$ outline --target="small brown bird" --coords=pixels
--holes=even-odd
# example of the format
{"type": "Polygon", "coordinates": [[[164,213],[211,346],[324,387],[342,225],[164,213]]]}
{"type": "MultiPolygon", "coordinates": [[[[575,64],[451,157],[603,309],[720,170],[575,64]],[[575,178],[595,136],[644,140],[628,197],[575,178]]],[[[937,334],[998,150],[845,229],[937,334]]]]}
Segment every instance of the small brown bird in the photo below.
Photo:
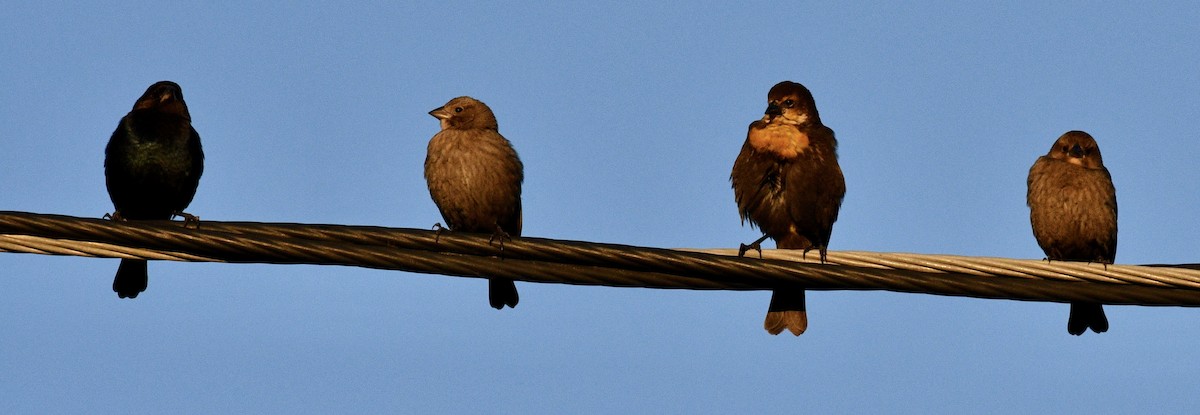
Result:
{"type": "MultiPolygon", "coordinates": [[[[194,222],[196,217],[183,212],[195,195],[203,169],[204,158],[199,135],[192,126],[190,115],[179,85],[169,81],[161,81],[150,86],[136,102],[132,110],[122,118],[105,149],[105,166],[106,187],[116,210],[111,216],[116,220],[167,220],[180,215],[194,222]]],[[[148,281],[147,260],[122,259],[114,279],[113,288],[120,298],[134,298],[146,289],[148,281]]]]}
{"type": "MultiPolygon", "coordinates": [[[[1109,171],[1104,167],[1100,151],[1094,138],[1083,131],[1069,131],[1058,138],[1047,155],[1039,157],[1030,170],[1027,182],[1028,186],[1027,199],[1034,236],[1049,260],[1099,262],[1103,264],[1114,263],[1117,245],[1117,206],[1116,195],[1109,171]]],[[[1073,302],[1070,306],[1068,333],[1079,336],[1088,328],[1097,333],[1106,332],[1109,326],[1101,304],[1094,303],[1073,302]]]]}
{"type": "MultiPolygon", "coordinates": [[[[779,249],[819,250],[821,262],[825,262],[827,246],[846,190],[843,175],[837,160],[837,142],[833,131],[821,123],[814,100],[809,90],[799,83],[784,81],[773,86],[768,94],[768,106],[762,118],[750,124],[746,140],[734,164],[730,179],[741,218],[762,230],[765,235],[749,245],[742,245],[740,255],[751,249],[761,250],[760,243],[768,237],[772,238],[779,249]]],[[[774,290],[763,327],[773,335],[787,329],[798,336],[806,330],[807,324],[804,290],[788,288],[774,290]]]]}
{"type": "MultiPolygon", "coordinates": [[[[499,133],[497,121],[491,109],[481,101],[463,95],[428,113],[440,120],[441,130],[429,141],[425,163],[425,176],[431,196],[451,231],[487,233],[499,238],[502,246],[504,238],[520,236],[522,227],[521,187],[523,180],[523,165],[509,141],[499,133]]],[[[515,307],[520,299],[512,279],[489,278],[489,301],[492,308],[515,307]]]]}

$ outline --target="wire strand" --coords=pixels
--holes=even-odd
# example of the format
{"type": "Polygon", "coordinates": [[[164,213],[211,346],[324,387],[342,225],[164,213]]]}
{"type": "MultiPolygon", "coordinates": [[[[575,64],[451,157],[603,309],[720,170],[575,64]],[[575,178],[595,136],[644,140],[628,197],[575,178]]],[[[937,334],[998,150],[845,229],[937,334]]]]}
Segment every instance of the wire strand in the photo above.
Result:
{"type": "Polygon", "coordinates": [[[473,277],[500,277],[532,282],[676,289],[729,290],[765,290],[783,287],[800,287],[812,290],[875,290],[1012,300],[1065,302],[1078,301],[1151,306],[1200,306],[1200,264],[1136,266],[924,254],[830,251],[825,265],[794,250],[764,250],[761,259],[755,254],[737,258],[737,249],[670,249],[526,237],[495,244],[486,235],[399,228],[318,224],[203,221],[197,229],[169,221],[115,221],[21,212],[0,212],[0,251],[55,255],[209,262],[336,265],[473,277]]]}

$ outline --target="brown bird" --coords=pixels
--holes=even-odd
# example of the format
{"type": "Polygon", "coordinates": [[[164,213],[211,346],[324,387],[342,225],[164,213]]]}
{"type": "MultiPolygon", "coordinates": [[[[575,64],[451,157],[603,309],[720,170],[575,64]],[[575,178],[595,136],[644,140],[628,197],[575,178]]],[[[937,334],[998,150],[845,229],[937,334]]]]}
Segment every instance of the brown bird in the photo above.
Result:
{"type": "MultiPolygon", "coordinates": [[[[203,169],[204,158],[199,135],[191,125],[191,118],[179,85],[169,81],[161,81],[150,86],[136,102],[132,110],[122,118],[105,149],[105,166],[106,187],[116,210],[111,216],[114,220],[168,220],[176,216],[184,216],[190,222],[197,221],[196,217],[183,212],[195,195],[203,169]]],[[[147,260],[122,259],[114,279],[113,288],[120,298],[134,298],[146,289],[148,281],[147,260]]]]}
{"type": "MultiPolygon", "coordinates": [[[[425,163],[425,176],[431,196],[451,231],[487,233],[499,238],[501,243],[510,236],[520,236],[522,224],[521,188],[523,180],[523,166],[510,142],[498,132],[497,121],[490,107],[473,98],[465,96],[453,99],[428,113],[440,120],[441,130],[429,141],[425,163]]],[[[489,278],[489,302],[493,308],[515,307],[520,299],[512,279],[489,278]]]]}
{"type": "MultiPolygon", "coordinates": [[[[761,252],[760,243],[770,236],[780,249],[819,250],[821,263],[825,262],[828,243],[846,190],[843,175],[837,160],[837,142],[833,131],[821,123],[814,100],[809,90],[799,83],[784,81],[772,87],[768,94],[768,106],[762,118],[750,124],[746,140],[734,164],[730,179],[741,218],[763,231],[764,236],[749,245],[742,245],[740,255],[753,248],[761,252]]],[[[772,335],[787,329],[798,336],[807,329],[804,289],[782,288],[773,291],[764,327],[772,335]]]]}
{"type": "MultiPolygon", "coordinates": [[[[1058,138],[1047,155],[1039,157],[1030,170],[1027,182],[1028,186],[1027,199],[1034,236],[1049,260],[1098,262],[1104,264],[1114,263],[1117,245],[1117,206],[1116,195],[1109,171],[1104,167],[1100,151],[1094,138],[1083,131],[1069,131],[1058,138]]],[[[1088,328],[1097,333],[1106,332],[1109,326],[1101,304],[1082,302],[1071,302],[1067,331],[1073,335],[1080,335],[1088,328]]]]}

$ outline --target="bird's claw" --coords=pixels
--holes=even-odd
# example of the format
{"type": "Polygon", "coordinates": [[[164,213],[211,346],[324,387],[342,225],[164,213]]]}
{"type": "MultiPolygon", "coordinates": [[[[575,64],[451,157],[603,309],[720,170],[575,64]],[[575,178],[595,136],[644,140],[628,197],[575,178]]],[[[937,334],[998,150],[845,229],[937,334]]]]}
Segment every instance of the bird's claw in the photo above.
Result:
{"type": "Polygon", "coordinates": [[[747,246],[747,244],[739,244],[739,257],[743,257],[745,253],[751,249],[758,251],[760,260],[763,256],[761,245],[761,243],[769,236],[765,234],[747,246]]]}
{"type": "Polygon", "coordinates": [[[180,211],[175,211],[172,215],[171,219],[174,219],[176,216],[184,218],[183,226],[185,229],[189,227],[189,225],[195,225],[195,229],[200,229],[200,220],[199,216],[180,211]]]}
{"type": "Polygon", "coordinates": [[[804,249],[802,253],[802,259],[807,260],[806,254],[811,250],[816,249],[819,251],[819,261],[822,265],[826,263],[826,252],[825,248],[811,247],[811,246],[804,249]]]}
{"type": "Polygon", "coordinates": [[[434,224],[430,229],[435,232],[435,244],[439,242],[441,234],[444,232],[448,232],[448,229],[446,228],[439,222],[434,224]]]}
{"type": "Polygon", "coordinates": [[[105,213],[102,218],[105,219],[113,221],[125,221],[125,219],[120,215],[119,211],[115,211],[111,213],[105,213]]]}
{"type": "Polygon", "coordinates": [[[497,225],[495,232],[489,237],[489,245],[492,245],[494,241],[499,241],[499,247],[502,252],[504,249],[504,241],[507,240],[511,241],[512,239],[510,235],[497,225]]]}
{"type": "Polygon", "coordinates": [[[748,245],[743,243],[740,243],[738,256],[743,258],[745,253],[752,249],[757,251],[759,255],[760,259],[762,259],[762,254],[761,243],[756,242],[748,245]]]}

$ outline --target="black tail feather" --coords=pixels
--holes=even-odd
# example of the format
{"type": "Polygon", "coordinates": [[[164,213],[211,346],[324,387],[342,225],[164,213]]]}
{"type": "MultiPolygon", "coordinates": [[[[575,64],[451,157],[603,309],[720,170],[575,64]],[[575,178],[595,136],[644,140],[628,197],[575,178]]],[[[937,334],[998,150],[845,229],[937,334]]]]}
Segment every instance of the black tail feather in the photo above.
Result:
{"type": "Polygon", "coordinates": [[[489,301],[492,308],[501,309],[506,305],[514,309],[519,301],[518,293],[513,280],[509,279],[491,278],[489,281],[489,301]]]}
{"type": "Polygon", "coordinates": [[[113,291],[117,293],[120,298],[135,298],[148,287],[148,276],[147,261],[143,260],[122,259],[113,282],[113,291]]]}
{"type": "Polygon", "coordinates": [[[1071,303],[1068,324],[1068,333],[1077,336],[1083,334],[1085,330],[1089,328],[1096,333],[1102,333],[1108,331],[1109,325],[1101,304],[1095,303],[1071,303]]]}

